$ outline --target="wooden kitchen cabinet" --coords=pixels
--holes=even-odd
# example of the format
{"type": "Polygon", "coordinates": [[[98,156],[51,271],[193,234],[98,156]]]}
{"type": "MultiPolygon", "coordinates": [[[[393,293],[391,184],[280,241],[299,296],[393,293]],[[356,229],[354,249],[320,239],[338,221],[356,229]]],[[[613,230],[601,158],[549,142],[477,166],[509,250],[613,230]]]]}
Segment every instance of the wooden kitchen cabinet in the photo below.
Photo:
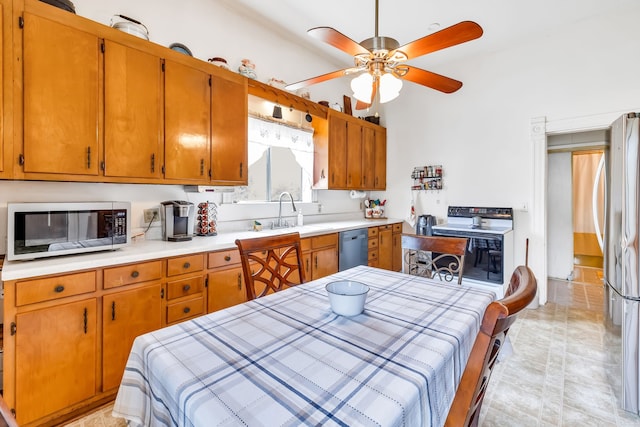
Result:
{"type": "MultiPolygon", "coordinates": [[[[386,176],[387,172],[386,165],[387,148],[386,135],[386,129],[381,127],[377,127],[373,129],[374,134],[373,138],[374,140],[373,187],[374,190],[386,190],[386,176]]],[[[370,181],[367,181],[367,188],[370,188],[370,181]]]]}
{"type": "Polygon", "coordinates": [[[24,174],[56,174],[57,179],[65,179],[64,175],[86,175],[97,176],[99,172],[100,104],[101,100],[99,79],[100,69],[99,38],[95,35],[84,31],[25,11],[20,37],[22,41],[22,84],[20,96],[23,101],[21,152],[19,156],[24,174]]]}
{"type": "Polygon", "coordinates": [[[239,75],[222,73],[212,75],[211,92],[211,183],[215,185],[247,185],[248,181],[248,98],[247,79],[239,75]]]}
{"type": "Polygon", "coordinates": [[[92,397],[96,394],[97,325],[96,320],[97,305],[96,298],[87,299],[16,314],[15,355],[15,409],[17,421],[21,426],[92,397]]]}
{"type": "Polygon", "coordinates": [[[401,223],[392,224],[392,237],[393,241],[392,248],[392,271],[402,271],[402,266],[403,258],[401,240],[403,224],[401,223]]]}
{"type": "Polygon", "coordinates": [[[165,60],[165,99],[164,103],[165,117],[165,179],[205,184],[209,182],[211,131],[211,78],[209,74],[202,71],[171,60],[165,60]]]}
{"type": "Polygon", "coordinates": [[[138,336],[151,331],[159,329],[162,325],[161,298],[161,283],[155,283],[138,288],[108,294],[103,297],[102,335],[103,360],[102,367],[102,391],[114,389],[119,386],[134,339],[138,336]]]}
{"type": "Polygon", "coordinates": [[[183,321],[204,314],[206,311],[207,294],[205,285],[204,266],[205,255],[201,253],[197,254],[187,255],[168,259],[166,275],[168,281],[166,285],[166,304],[164,324],[168,325],[183,321]]]}
{"type": "Polygon", "coordinates": [[[384,269],[388,270],[392,270],[393,266],[393,246],[392,227],[389,223],[388,225],[378,226],[379,231],[378,235],[379,243],[379,262],[378,267],[384,269]]]}
{"type": "Polygon", "coordinates": [[[347,167],[346,171],[347,177],[347,189],[363,189],[363,150],[364,146],[363,141],[363,126],[355,120],[347,120],[347,167]]]}
{"type": "Polygon", "coordinates": [[[104,44],[104,82],[105,104],[104,118],[105,136],[105,146],[104,175],[109,177],[162,179],[163,155],[163,125],[161,60],[158,56],[105,39],[104,44]]]}
{"type": "Polygon", "coordinates": [[[301,239],[302,260],[305,271],[305,277],[307,281],[314,280],[337,272],[339,267],[338,258],[338,233],[332,233],[324,235],[301,239]]]}
{"type": "Polygon", "coordinates": [[[246,301],[246,292],[239,251],[235,249],[219,251],[208,253],[208,269],[213,270],[208,273],[207,285],[208,291],[207,312],[211,312],[232,306],[246,301]]]}
{"type": "Polygon", "coordinates": [[[13,170],[13,147],[12,143],[13,115],[13,110],[11,105],[13,92],[13,69],[12,44],[13,19],[11,14],[12,8],[12,0],[0,0],[0,70],[3,74],[0,78],[0,178],[11,178],[13,170]]]}
{"type": "Polygon", "coordinates": [[[347,129],[347,119],[330,111],[329,116],[328,169],[327,167],[328,179],[328,189],[347,189],[347,142],[348,138],[347,129]]]}

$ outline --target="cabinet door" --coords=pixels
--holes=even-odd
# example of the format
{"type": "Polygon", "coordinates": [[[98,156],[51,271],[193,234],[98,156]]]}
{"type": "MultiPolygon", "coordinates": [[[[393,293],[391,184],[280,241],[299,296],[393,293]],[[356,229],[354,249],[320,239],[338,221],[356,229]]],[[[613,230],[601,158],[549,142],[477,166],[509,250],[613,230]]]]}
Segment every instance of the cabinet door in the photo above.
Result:
{"type": "Polygon", "coordinates": [[[362,132],[364,127],[355,121],[349,121],[347,124],[347,187],[350,189],[358,189],[362,188],[363,164],[362,166],[363,155],[362,132]]]}
{"type": "Polygon", "coordinates": [[[162,152],[162,128],[161,61],[158,57],[105,39],[105,89],[105,175],[111,177],[152,178],[161,178],[163,162],[162,152]]]}
{"type": "Polygon", "coordinates": [[[213,184],[228,185],[247,185],[248,181],[248,103],[247,84],[245,79],[237,80],[232,80],[213,75],[212,80],[212,101],[211,112],[212,116],[211,147],[211,179],[213,184]]]}
{"type": "Polygon", "coordinates": [[[98,175],[99,107],[99,42],[96,36],[29,13],[24,13],[23,44],[23,89],[24,98],[23,135],[24,172],[93,175],[98,175]]]}
{"type": "Polygon", "coordinates": [[[384,269],[388,270],[392,270],[393,266],[393,242],[392,231],[389,225],[389,229],[381,229],[379,232],[379,262],[378,267],[384,269]]]}
{"type": "Polygon", "coordinates": [[[336,247],[333,247],[325,249],[319,250],[312,252],[312,275],[311,279],[315,280],[316,279],[338,272],[338,255],[336,247]]]}
{"type": "Polygon", "coordinates": [[[343,189],[347,188],[347,121],[341,117],[330,114],[329,119],[329,178],[328,189],[343,189]]]}
{"type": "Polygon", "coordinates": [[[208,276],[208,306],[207,311],[210,312],[226,308],[246,301],[246,291],[244,285],[243,271],[241,267],[211,272],[208,276]]]}
{"type": "Polygon", "coordinates": [[[16,337],[16,364],[15,368],[16,380],[16,416],[19,424],[26,424],[59,410],[69,407],[96,394],[96,300],[92,299],[36,310],[16,315],[17,332],[16,337]]]}
{"type": "Polygon", "coordinates": [[[376,146],[375,143],[375,131],[370,127],[363,127],[362,134],[362,188],[367,189],[373,189],[375,186],[375,168],[376,164],[375,151],[376,146]]]}
{"type": "Polygon", "coordinates": [[[392,254],[392,267],[393,271],[402,271],[402,252],[401,241],[402,233],[393,233],[392,239],[393,243],[392,254]]]}
{"type": "Polygon", "coordinates": [[[110,294],[103,297],[103,362],[102,366],[103,380],[103,392],[117,387],[120,383],[126,363],[134,340],[137,336],[161,328],[161,287],[159,283],[137,289],[110,294]]]}
{"type": "Polygon", "coordinates": [[[377,190],[385,190],[386,188],[386,138],[386,129],[382,128],[375,129],[375,162],[374,171],[375,175],[374,182],[374,188],[377,190]]]}
{"type": "Polygon", "coordinates": [[[302,255],[302,259],[303,267],[305,271],[305,277],[306,281],[308,281],[312,280],[312,267],[311,269],[312,261],[312,254],[310,253],[303,253],[302,255]]]}
{"type": "Polygon", "coordinates": [[[208,183],[209,179],[210,159],[211,101],[210,76],[206,73],[166,59],[165,67],[165,178],[185,182],[193,182],[208,183]]]}

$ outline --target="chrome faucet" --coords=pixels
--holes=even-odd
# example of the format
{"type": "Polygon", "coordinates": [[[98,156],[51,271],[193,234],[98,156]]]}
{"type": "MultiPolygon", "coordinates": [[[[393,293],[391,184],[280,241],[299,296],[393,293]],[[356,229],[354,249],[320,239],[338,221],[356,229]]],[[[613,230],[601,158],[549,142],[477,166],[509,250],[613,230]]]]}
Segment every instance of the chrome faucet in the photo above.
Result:
{"type": "Polygon", "coordinates": [[[282,211],[282,202],[283,196],[288,195],[291,201],[293,213],[294,212],[296,211],[296,207],[292,196],[289,192],[282,192],[279,197],[279,209],[278,218],[275,224],[274,223],[274,228],[282,228],[287,226],[286,220],[283,226],[282,211]]]}

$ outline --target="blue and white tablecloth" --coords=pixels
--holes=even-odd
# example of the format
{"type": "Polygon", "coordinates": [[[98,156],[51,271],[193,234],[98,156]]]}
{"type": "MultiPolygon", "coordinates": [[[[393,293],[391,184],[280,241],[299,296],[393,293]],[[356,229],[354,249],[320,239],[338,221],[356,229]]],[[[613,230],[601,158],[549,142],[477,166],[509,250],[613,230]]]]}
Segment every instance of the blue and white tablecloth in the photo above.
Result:
{"type": "Polygon", "coordinates": [[[443,424],[487,306],[495,297],[493,293],[476,289],[364,266],[360,266],[271,295],[140,336],[134,342],[112,413],[130,421],[130,425],[159,426],[297,426],[301,425],[336,426],[439,426],[443,424]],[[338,279],[356,280],[371,286],[364,313],[351,318],[334,315],[329,306],[325,284],[338,279]]]}

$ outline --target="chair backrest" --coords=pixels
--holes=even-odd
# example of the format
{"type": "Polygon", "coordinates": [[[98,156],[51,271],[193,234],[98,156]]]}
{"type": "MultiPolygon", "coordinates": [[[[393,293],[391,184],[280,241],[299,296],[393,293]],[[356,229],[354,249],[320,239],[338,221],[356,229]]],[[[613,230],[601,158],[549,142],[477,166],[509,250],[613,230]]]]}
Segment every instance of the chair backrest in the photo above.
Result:
{"type": "Polygon", "coordinates": [[[401,246],[403,251],[403,272],[405,273],[433,278],[438,277],[440,280],[450,282],[457,275],[459,284],[461,284],[464,267],[465,256],[468,240],[467,238],[436,236],[428,236],[408,234],[402,234],[401,246]]]}
{"type": "Polygon", "coordinates": [[[286,288],[305,282],[305,274],[302,262],[300,236],[297,232],[288,234],[248,239],[237,239],[235,243],[239,249],[246,287],[247,299],[252,300],[273,292],[277,292],[286,288]]]}
{"type": "Polygon", "coordinates": [[[510,326],[514,323],[519,312],[529,305],[535,297],[537,289],[537,283],[533,273],[527,266],[518,266],[511,277],[509,286],[506,296],[502,299],[491,303],[487,308],[484,314],[480,330],[476,338],[451,407],[444,425],[450,427],[467,426],[477,426],[482,403],[488,382],[498,354],[505,339],[510,326]]]}

